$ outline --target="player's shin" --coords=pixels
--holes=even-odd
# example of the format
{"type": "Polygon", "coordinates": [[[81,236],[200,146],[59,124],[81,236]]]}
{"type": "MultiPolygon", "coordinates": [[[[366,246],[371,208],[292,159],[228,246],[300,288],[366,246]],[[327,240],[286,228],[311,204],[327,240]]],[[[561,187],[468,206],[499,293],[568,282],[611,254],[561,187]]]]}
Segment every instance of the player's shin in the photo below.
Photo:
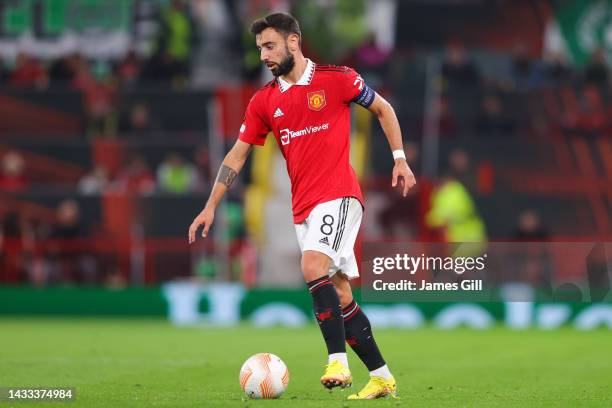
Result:
{"type": "Polygon", "coordinates": [[[353,300],[349,305],[345,307],[342,311],[344,322],[346,341],[351,347],[366,366],[372,376],[378,376],[386,379],[391,378],[391,374],[381,354],[374,338],[369,320],[357,303],[353,300]]]}
{"type": "Polygon", "coordinates": [[[339,297],[329,277],[325,276],[306,283],[313,299],[314,312],[318,323],[326,344],[330,360],[337,359],[347,367],[345,339],[344,325],[339,297]]]}

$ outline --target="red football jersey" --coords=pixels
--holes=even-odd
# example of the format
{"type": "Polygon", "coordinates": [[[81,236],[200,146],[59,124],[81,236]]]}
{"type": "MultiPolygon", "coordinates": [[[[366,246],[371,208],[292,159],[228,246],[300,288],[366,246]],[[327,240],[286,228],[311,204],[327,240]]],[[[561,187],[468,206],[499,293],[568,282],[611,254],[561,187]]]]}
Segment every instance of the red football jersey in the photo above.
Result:
{"type": "Polygon", "coordinates": [[[361,77],[352,68],[336,66],[319,66],[308,60],[307,68],[298,82],[292,86],[279,77],[256,92],[249,103],[240,132],[239,139],[249,144],[264,145],[267,134],[272,131],[285,159],[291,184],[293,215],[295,224],[302,223],[317,204],[346,196],[353,196],[363,204],[362,193],[355,173],[349,162],[350,138],[350,102],[357,101],[366,107],[373,102],[374,94],[364,83],[361,77]]]}

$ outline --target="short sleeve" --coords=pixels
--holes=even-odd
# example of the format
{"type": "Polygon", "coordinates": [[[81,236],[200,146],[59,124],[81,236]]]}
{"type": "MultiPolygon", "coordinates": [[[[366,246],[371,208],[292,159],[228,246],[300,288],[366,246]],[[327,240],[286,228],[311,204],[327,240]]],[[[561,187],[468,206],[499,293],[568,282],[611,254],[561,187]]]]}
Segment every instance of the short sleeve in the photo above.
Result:
{"type": "Polygon", "coordinates": [[[370,88],[368,86],[360,75],[353,69],[347,67],[345,73],[344,71],[342,80],[343,88],[343,100],[347,103],[354,102],[366,108],[367,108],[373,103],[375,96],[375,92],[370,88]]]}
{"type": "Polygon", "coordinates": [[[244,119],[240,129],[239,136],[240,140],[250,144],[260,145],[260,146],[265,144],[266,136],[271,130],[264,119],[265,115],[262,111],[258,97],[258,93],[252,98],[247,107],[244,119]]]}

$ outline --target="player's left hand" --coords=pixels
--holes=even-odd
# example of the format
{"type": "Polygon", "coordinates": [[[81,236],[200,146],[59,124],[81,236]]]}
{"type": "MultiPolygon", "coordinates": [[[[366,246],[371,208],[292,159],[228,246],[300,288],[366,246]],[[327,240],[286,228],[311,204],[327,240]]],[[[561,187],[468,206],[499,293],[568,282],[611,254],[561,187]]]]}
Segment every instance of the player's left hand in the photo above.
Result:
{"type": "Polygon", "coordinates": [[[399,180],[402,190],[402,194],[405,198],[410,189],[416,184],[415,176],[409,167],[405,159],[401,158],[396,159],[392,174],[392,187],[396,187],[399,180]]]}

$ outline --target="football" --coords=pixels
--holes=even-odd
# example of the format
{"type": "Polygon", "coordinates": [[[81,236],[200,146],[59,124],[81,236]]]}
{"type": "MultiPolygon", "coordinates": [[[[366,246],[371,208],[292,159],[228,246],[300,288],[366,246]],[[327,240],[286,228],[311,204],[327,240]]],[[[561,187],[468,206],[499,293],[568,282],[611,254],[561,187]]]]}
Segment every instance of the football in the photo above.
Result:
{"type": "Polygon", "coordinates": [[[286,389],[289,382],[289,372],[285,363],[276,355],[269,353],[258,353],[248,358],[244,363],[240,371],[239,379],[241,387],[248,397],[256,399],[274,399],[280,397],[286,389]]]}

